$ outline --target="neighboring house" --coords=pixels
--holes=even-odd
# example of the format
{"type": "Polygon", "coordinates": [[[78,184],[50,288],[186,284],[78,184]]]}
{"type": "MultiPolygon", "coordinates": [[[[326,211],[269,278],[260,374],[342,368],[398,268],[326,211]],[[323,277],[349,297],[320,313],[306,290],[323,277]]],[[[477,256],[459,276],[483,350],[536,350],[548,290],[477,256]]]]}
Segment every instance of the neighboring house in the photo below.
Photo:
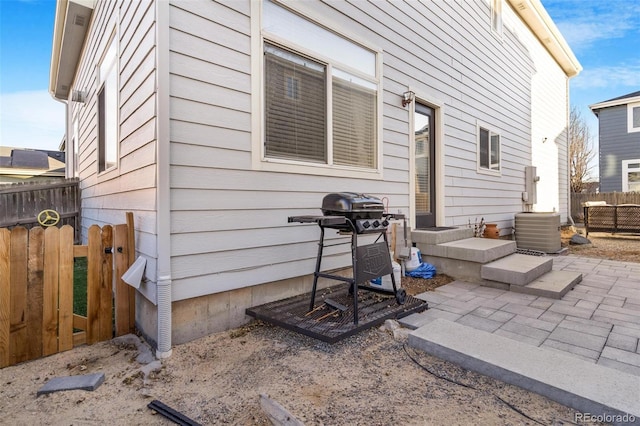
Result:
{"type": "Polygon", "coordinates": [[[600,192],[628,192],[633,191],[640,192],[640,90],[596,104],[590,105],[590,109],[598,117],[599,129],[599,154],[600,192]]]}
{"type": "MultiPolygon", "coordinates": [[[[390,212],[405,212],[412,227],[463,226],[478,219],[498,223],[504,234],[511,233],[515,214],[524,210],[559,212],[565,222],[569,211],[568,124],[568,83],[582,69],[539,0],[400,1],[176,1],[110,1],[58,0],[49,88],[53,96],[67,103],[68,175],[81,178],[83,226],[122,222],[126,211],[135,212],[137,253],[148,260],[137,300],[137,326],[165,357],[172,345],[246,323],[245,308],[310,291],[320,229],[313,225],[287,224],[288,215],[319,214],[324,194],[351,190],[384,198],[390,212]],[[524,202],[526,165],[537,167],[539,199],[524,202]]],[[[348,245],[328,247],[322,265],[327,269],[349,266],[348,245]]]]}
{"type": "Polygon", "coordinates": [[[34,149],[17,148],[0,146],[0,183],[31,182],[64,179],[66,175],[65,172],[65,152],[34,149]]]}

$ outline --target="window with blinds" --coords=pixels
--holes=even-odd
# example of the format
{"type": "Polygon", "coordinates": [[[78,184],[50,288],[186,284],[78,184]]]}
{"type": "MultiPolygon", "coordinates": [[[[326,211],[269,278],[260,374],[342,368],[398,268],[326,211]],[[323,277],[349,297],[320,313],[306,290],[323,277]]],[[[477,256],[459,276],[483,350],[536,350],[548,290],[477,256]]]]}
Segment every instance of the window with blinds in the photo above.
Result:
{"type": "Polygon", "coordinates": [[[268,157],[310,161],[323,163],[327,162],[326,119],[326,66],[271,45],[265,44],[265,152],[268,157]]]}
{"type": "Polygon", "coordinates": [[[377,169],[379,124],[378,119],[379,87],[376,54],[268,0],[263,3],[264,105],[264,155],[266,159],[280,159],[347,168],[377,169]]]}
{"type": "Polygon", "coordinates": [[[352,79],[348,81],[334,76],[333,81],[333,164],[371,168],[375,168],[376,150],[376,93],[375,88],[365,87],[352,79]]]}

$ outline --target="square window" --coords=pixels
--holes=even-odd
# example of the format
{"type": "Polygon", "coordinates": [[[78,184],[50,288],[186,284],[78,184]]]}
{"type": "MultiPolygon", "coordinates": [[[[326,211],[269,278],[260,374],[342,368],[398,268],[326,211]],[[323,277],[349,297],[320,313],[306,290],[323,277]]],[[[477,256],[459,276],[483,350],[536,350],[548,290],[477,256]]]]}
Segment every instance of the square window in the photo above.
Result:
{"type": "Polygon", "coordinates": [[[478,125],[478,167],[480,171],[485,170],[483,171],[500,172],[500,135],[492,131],[485,127],[478,125]]]}
{"type": "Polygon", "coordinates": [[[622,160],[622,192],[640,192],[640,159],[635,159],[631,160],[622,160]]]}

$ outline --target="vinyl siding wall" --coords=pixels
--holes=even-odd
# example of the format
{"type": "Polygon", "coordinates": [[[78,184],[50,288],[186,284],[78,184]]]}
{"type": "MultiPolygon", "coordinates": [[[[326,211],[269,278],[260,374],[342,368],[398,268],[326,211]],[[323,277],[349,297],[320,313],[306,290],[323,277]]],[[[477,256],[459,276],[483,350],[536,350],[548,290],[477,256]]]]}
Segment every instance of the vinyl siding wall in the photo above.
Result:
{"type": "MultiPolygon", "coordinates": [[[[534,65],[530,51],[513,29],[521,33],[527,30],[506,4],[504,8],[506,26],[501,40],[491,33],[488,2],[481,0],[463,2],[404,2],[324,1],[286,2],[311,19],[382,52],[383,66],[382,92],[383,180],[260,171],[252,169],[252,106],[251,79],[251,4],[247,1],[172,2],[170,10],[171,180],[171,260],[174,301],[309,274],[314,268],[319,231],[316,225],[287,224],[288,215],[319,214],[322,197],[329,192],[352,190],[387,197],[390,211],[409,213],[410,193],[410,107],[402,108],[399,96],[410,87],[422,100],[442,106],[444,133],[445,225],[464,225],[481,217],[508,227],[513,223],[513,214],[522,211],[521,194],[524,188],[524,166],[531,164],[531,108],[534,65]],[[500,177],[476,172],[476,124],[478,119],[502,136],[502,168],[500,177]]],[[[323,270],[348,265],[347,246],[328,247],[323,270]]]]}
{"type": "Polygon", "coordinates": [[[537,184],[537,202],[533,207],[534,212],[559,212],[563,223],[567,221],[568,209],[568,107],[567,78],[564,72],[532,33],[521,26],[517,26],[517,36],[526,46],[531,55],[534,65],[531,89],[531,165],[535,166],[540,180],[537,184]]]}
{"type": "Polygon", "coordinates": [[[600,178],[600,191],[605,192],[622,191],[622,160],[636,159],[640,158],[640,133],[636,132],[628,133],[627,128],[627,105],[621,105],[602,109],[598,112],[599,132],[599,156],[600,178]]]}
{"type": "MultiPolygon", "coordinates": [[[[152,1],[100,1],[96,4],[74,84],[73,89],[87,91],[87,99],[85,103],[68,102],[70,106],[69,121],[78,120],[79,160],[78,169],[82,194],[82,219],[83,237],[86,242],[87,228],[94,224],[99,225],[125,223],[127,211],[134,211],[136,247],[138,252],[147,258],[146,277],[155,282],[156,233],[155,212],[156,207],[155,126],[155,9],[152,1]],[[98,120],[97,97],[100,89],[97,70],[114,31],[118,48],[117,66],[119,95],[119,147],[117,168],[98,174],[98,120]]],[[[155,300],[155,289],[144,285],[141,289],[151,300],[155,300]]]]}

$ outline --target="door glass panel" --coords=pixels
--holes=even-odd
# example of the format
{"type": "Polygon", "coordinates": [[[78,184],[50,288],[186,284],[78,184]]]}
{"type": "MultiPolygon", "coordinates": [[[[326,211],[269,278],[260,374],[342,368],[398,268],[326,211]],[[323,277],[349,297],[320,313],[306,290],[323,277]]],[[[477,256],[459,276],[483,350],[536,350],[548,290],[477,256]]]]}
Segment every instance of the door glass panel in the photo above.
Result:
{"type": "Polygon", "coordinates": [[[434,154],[435,150],[434,145],[435,126],[434,119],[434,110],[421,104],[415,104],[414,125],[415,132],[414,136],[415,144],[415,162],[414,166],[415,180],[415,202],[416,228],[427,228],[435,226],[435,192],[434,171],[435,165],[434,154]]]}
{"type": "Polygon", "coordinates": [[[419,213],[431,212],[429,200],[430,190],[429,180],[430,176],[429,152],[430,142],[429,133],[430,117],[416,112],[415,123],[416,130],[415,133],[415,144],[416,148],[415,153],[416,189],[416,212],[419,213]]]}

